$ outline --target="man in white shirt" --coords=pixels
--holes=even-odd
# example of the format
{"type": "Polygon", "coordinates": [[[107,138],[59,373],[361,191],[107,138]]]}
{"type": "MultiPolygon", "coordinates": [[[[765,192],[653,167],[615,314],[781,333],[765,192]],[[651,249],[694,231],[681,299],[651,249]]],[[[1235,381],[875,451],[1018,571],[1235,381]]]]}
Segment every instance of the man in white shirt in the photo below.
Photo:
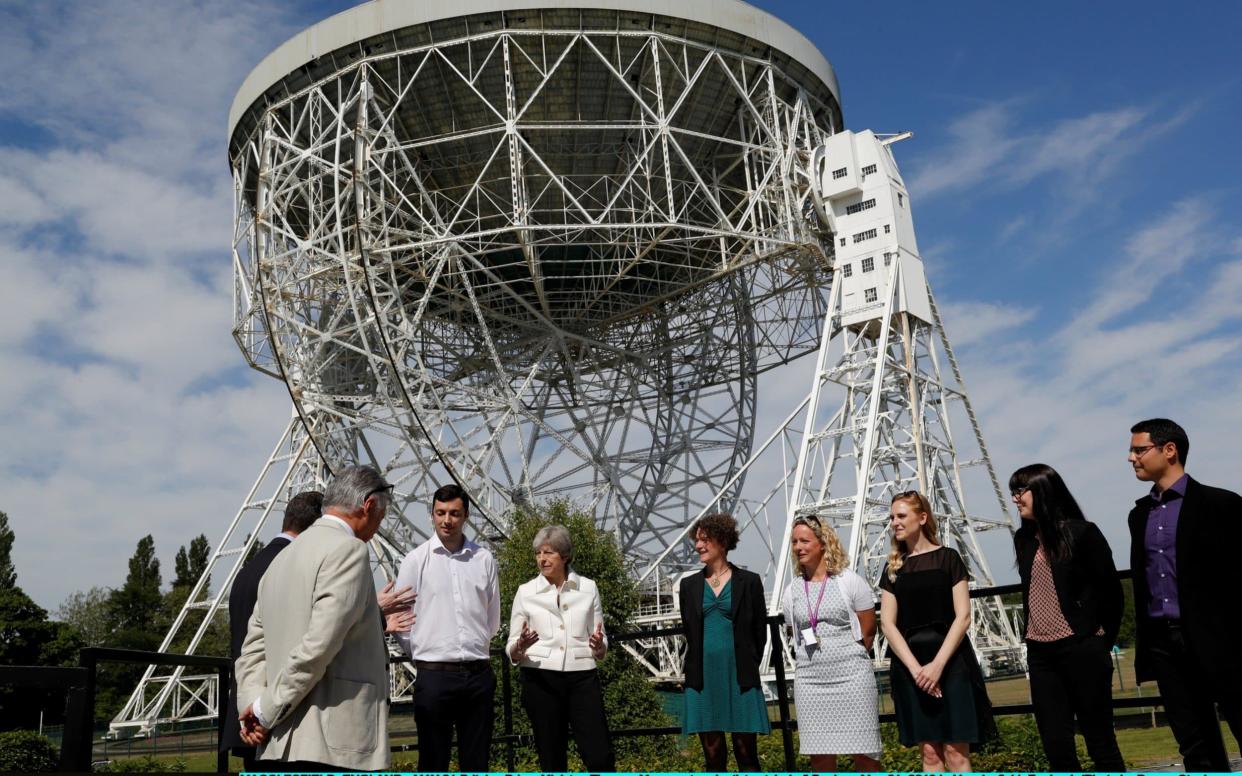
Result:
{"type": "Polygon", "coordinates": [[[496,682],[489,660],[490,642],[500,628],[499,588],[496,562],[490,551],[464,537],[463,530],[469,515],[469,495],[455,483],[439,488],[433,496],[432,518],[435,534],[403,559],[396,583],[399,588],[408,586],[417,597],[416,619],[409,631],[397,637],[414,662],[417,672],[414,694],[415,717],[419,736],[419,771],[448,772],[454,727],[458,738],[458,771],[487,772],[493,729],[493,698],[496,682]]]}

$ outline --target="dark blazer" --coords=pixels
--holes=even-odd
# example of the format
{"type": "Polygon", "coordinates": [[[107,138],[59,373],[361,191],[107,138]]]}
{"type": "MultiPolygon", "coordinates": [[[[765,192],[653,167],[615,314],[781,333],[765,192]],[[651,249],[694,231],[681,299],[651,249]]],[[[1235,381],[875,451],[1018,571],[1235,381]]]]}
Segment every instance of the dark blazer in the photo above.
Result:
{"type": "MultiPolygon", "coordinates": [[[[729,563],[732,573],[731,607],[735,656],[739,687],[741,691],[760,686],[759,665],[767,637],[765,600],[762,579],[756,574],[729,563]]],[[[701,571],[682,580],[679,589],[680,608],[687,644],[687,652],[684,663],[685,686],[699,691],[703,690],[703,621],[702,602],[706,581],[705,571],[701,571]]]]}
{"type": "MultiPolygon", "coordinates": [[[[1108,645],[1114,644],[1119,629],[1124,603],[1123,589],[1117,574],[1112,552],[1104,536],[1095,524],[1085,520],[1070,520],[1065,523],[1073,550],[1068,561],[1049,562],[1061,611],[1076,636],[1091,636],[1102,627],[1108,645]]],[[[1036,526],[1033,520],[1024,520],[1014,539],[1018,569],[1022,584],[1024,620],[1029,622],[1029,593],[1033,561],[1038,547],[1036,526]]]]}
{"type": "MultiPolygon", "coordinates": [[[[246,636],[248,623],[254,609],[257,598],[259,582],[276,556],[291,543],[285,536],[277,536],[244,565],[234,579],[229,596],[230,643],[230,657],[235,661],[239,655],[246,636]]],[[[235,677],[230,672],[229,702],[227,706],[220,741],[220,750],[251,749],[240,737],[237,701],[237,690],[235,677]]]]}
{"type": "MultiPolygon", "coordinates": [[[[1224,692],[1242,692],[1242,669],[1237,662],[1236,651],[1242,639],[1237,591],[1239,578],[1232,540],[1242,522],[1242,496],[1230,491],[1204,485],[1193,479],[1188,479],[1175,537],[1178,594],[1183,633],[1188,649],[1224,692]]],[[[1145,532],[1151,504],[1148,496],[1137,501],[1128,518],[1131,540],[1131,554],[1137,639],[1135,663],[1137,679],[1141,682],[1155,679],[1147,650],[1153,623],[1146,613],[1150,597],[1146,576],[1145,532]]]]}

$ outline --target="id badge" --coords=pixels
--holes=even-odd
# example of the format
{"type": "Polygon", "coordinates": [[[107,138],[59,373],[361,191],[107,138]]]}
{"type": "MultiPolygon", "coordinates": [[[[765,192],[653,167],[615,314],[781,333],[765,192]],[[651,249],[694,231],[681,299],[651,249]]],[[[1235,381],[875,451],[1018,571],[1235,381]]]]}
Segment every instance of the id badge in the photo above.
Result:
{"type": "Polygon", "coordinates": [[[803,644],[807,646],[816,645],[818,642],[813,628],[808,627],[801,630],[801,636],[803,644]]]}

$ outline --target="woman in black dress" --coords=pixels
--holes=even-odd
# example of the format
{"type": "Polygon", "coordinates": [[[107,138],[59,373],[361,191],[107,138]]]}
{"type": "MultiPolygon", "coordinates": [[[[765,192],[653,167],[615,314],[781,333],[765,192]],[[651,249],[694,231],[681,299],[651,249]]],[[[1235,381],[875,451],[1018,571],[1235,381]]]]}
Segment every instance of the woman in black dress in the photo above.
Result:
{"type": "Polygon", "coordinates": [[[881,626],[889,646],[891,684],[900,742],[907,746],[920,744],[924,771],[970,772],[970,745],[983,742],[994,729],[982,675],[969,642],[964,639],[971,622],[967,569],[958,552],[940,545],[936,522],[926,498],[915,490],[894,496],[890,517],[893,548],[881,578],[881,626]]]}
{"type": "Polygon", "coordinates": [[[1023,523],[1014,538],[1022,589],[1031,696],[1041,740],[1052,771],[1081,771],[1074,738],[1076,716],[1096,771],[1126,771],[1114,732],[1111,696],[1113,666],[1109,652],[1119,629],[1123,606],[1123,594],[1109,545],[1097,526],[1087,520],[1060,475],[1048,465],[1035,463],[1016,470],[1008,482],[1023,523]]]}

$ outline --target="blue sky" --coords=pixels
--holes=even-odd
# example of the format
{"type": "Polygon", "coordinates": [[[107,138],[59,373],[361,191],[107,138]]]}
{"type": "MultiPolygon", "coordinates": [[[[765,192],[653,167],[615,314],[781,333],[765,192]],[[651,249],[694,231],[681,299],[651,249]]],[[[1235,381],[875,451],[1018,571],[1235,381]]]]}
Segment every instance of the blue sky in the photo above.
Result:
{"type": "MultiPolygon", "coordinates": [[[[847,127],[916,133],[895,148],[910,187],[921,250],[1001,475],[1039,459],[1060,469],[1125,566],[1124,513],[1141,491],[1124,462],[1128,425],[1139,417],[1167,414],[1183,421],[1192,436],[1191,471],[1204,480],[1238,490],[1236,437],[1242,425],[1242,228],[1234,216],[1242,207],[1236,128],[1242,118],[1242,60],[1236,45],[1242,6],[1235,3],[902,3],[871,3],[755,2],[801,31],[832,61],[840,80],[847,127]]],[[[125,562],[139,536],[153,532],[169,578],[174,550],[200,531],[217,539],[287,420],[287,395],[278,383],[246,370],[230,336],[230,191],[225,150],[227,109],[245,74],[280,41],[350,3],[128,3],[0,3],[0,64],[9,76],[0,94],[0,433],[0,504],[16,528],[18,581],[43,605],[53,609],[73,590],[122,582],[125,562]]],[[[1003,578],[1012,563],[998,556],[992,565],[1003,578]]]]}

